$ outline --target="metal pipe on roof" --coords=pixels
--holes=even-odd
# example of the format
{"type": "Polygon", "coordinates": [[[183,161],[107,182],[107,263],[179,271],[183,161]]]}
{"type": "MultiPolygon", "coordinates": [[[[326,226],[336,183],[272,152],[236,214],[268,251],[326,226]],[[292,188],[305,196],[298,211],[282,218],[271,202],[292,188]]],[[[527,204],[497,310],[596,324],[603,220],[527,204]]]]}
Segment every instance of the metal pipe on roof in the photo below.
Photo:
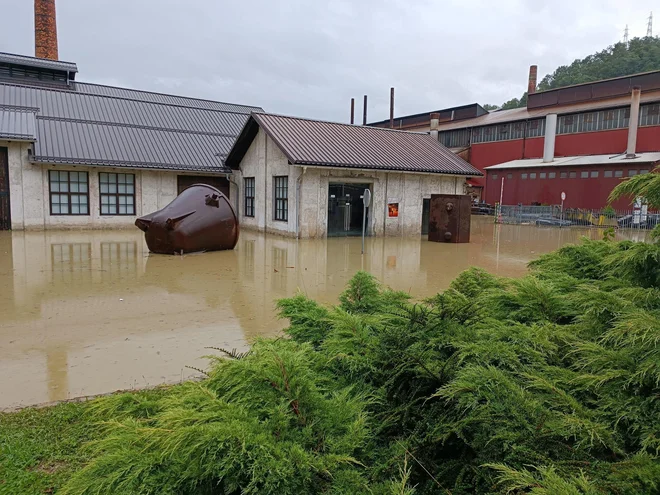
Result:
{"type": "Polygon", "coordinates": [[[546,163],[552,162],[554,160],[555,148],[555,144],[557,121],[557,114],[549,114],[546,116],[545,129],[543,162],[546,163]]]}
{"type": "Polygon", "coordinates": [[[353,125],[354,123],[354,115],[355,103],[355,99],[353,98],[351,98],[350,117],[350,124],[353,125]]]}
{"type": "Polygon", "coordinates": [[[390,94],[390,129],[394,128],[394,87],[391,87],[390,94]]]}
{"type": "Polygon", "coordinates": [[[363,112],[363,125],[366,125],[367,123],[367,95],[364,95],[363,112]]]}
{"type": "Polygon", "coordinates": [[[430,116],[430,135],[436,140],[438,140],[439,130],[438,132],[439,126],[439,122],[440,114],[438,113],[431,113],[430,116]]]}
{"type": "Polygon", "coordinates": [[[626,158],[635,158],[637,136],[639,120],[639,114],[641,95],[641,86],[634,86],[632,89],[631,103],[629,121],[628,140],[626,158]]]}

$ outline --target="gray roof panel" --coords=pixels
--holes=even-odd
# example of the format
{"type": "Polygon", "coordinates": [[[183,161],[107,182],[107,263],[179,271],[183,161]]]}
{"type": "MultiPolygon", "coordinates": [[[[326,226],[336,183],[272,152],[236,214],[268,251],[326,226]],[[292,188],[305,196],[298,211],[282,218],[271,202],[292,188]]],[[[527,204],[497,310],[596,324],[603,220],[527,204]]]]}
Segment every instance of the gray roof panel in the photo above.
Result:
{"type": "Polygon", "coordinates": [[[0,139],[28,141],[36,141],[35,109],[6,106],[0,106],[0,139]]]}
{"type": "Polygon", "coordinates": [[[273,139],[292,164],[429,173],[452,174],[467,176],[483,176],[481,172],[445,147],[426,133],[399,131],[374,127],[352,125],[261,113],[252,115],[227,157],[225,164],[232,168],[236,168],[256,135],[255,126],[259,126],[273,139]]]}
{"type": "Polygon", "coordinates": [[[37,119],[37,132],[39,139],[35,146],[33,161],[43,163],[82,164],[91,165],[162,169],[222,173],[229,172],[222,164],[222,159],[231,147],[235,137],[227,136],[213,136],[195,133],[77,122],[45,119],[37,119]]]}
{"type": "MultiPolygon", "coordinates": [[[[45,163],[78,164],[226,173],[232,171],[223,165],[222,160],[252,112],[263,112],[262,108],[77,82],[67,87],[36,85],[27,80],[0,81],[0,108],[31,107],[31,118],[15,112],[3,116],[3,128],[19,128],[28,133],[32,124],[32,140],[36,140],[33,161],[45,163]]],[[[4,54],[22,62],[32,58],[4,54]]],[[[44,65],[58,62],[43,60],[44,65]]]]}

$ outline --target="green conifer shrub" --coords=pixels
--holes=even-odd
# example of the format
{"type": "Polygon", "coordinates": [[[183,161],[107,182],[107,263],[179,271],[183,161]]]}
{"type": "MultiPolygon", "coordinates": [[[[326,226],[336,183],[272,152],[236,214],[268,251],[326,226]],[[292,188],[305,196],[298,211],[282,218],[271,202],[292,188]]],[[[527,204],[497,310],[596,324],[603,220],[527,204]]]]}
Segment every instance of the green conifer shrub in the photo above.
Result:
{"type": "Polygon", "coordinates": [[[195,494],[283,493],[408,494],[639,494],[660,492],[660,244],[584,240],[580,246],[568,246],[535,260],[528,275],[520,280],[500,279],[476,268],[463,272],[447,290],[421,303],[412,302],[407,294],[386,289],[367,273],[357,273],[335,307],[324,307],[300,294],[278,303],[282,318],[289,319],[288,338],[256,341],[251,353],[238,359],[214,358],[207,380],[187,385],[153,404],[115,398],[102,405],[116,412],[116,421],[104,425],[105,436],[90,448],[91,462],[71,480],[64,494],[136,493],[195,494]]]}

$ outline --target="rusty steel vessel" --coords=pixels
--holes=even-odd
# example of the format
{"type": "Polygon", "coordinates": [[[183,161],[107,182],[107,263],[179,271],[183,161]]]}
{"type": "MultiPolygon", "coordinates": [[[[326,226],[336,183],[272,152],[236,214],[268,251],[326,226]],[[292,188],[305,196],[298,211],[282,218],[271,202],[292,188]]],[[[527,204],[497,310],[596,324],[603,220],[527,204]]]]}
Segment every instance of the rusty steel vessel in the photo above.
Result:
{"type": "Polygon", "coordinates": [[[216,188],[205,184],[194,184],[186,189],[169,204],[160,210],[137,219],[135,225],[145,232],[145,239],[150,252],[162,254],[181,254],[195,252],[233,249],[238,241],[239,233],[238,219],[227,197],[216,188]]]}

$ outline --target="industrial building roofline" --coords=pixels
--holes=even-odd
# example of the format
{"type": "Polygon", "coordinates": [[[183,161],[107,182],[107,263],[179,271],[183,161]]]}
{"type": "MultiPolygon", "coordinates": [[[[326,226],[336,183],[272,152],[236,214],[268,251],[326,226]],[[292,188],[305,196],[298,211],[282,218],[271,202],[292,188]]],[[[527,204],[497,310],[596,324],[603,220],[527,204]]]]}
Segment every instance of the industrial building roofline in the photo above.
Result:
{"type": "Polygon", "coordinates": [[[564,157],[557,157],[551,162],[544,162],[543,158],[525,159],[514,160],[496,165],[485,167],[485,171],[491,172],[501,170],[519,169],[523,168],[566,167],[604,165],[615,165],[630,164],[628,165],[647,163],[655,164],[660,162],[660,152],[651,152],[647,153],[637,153],[636,158],[627,158],[625,153],[614,155],[609,154],[603,155],[570,156],[564,157]]]}

